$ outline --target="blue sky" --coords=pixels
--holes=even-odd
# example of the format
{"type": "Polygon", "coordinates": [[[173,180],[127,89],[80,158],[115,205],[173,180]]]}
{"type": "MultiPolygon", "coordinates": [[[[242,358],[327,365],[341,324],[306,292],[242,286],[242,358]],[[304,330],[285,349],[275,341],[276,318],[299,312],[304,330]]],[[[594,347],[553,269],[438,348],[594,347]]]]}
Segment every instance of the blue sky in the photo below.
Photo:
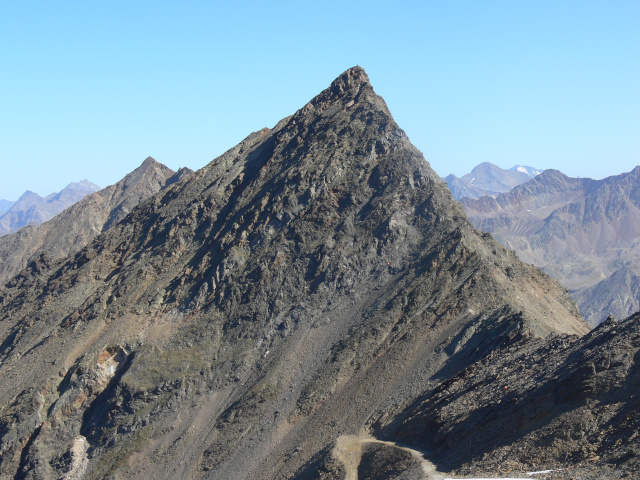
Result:
{"type": "Polygon", "coordinates": [[[558,169],[569,175],[598,178],[631,170],[640,160],[640,2],[634,1],[395,1],[342,1],[315,2],[116,1],[102,2],[1,2],[0,29],[0,198],[14,200],[27,189],[46,195],[84,177],[103,187],[113,183],[138,166],[149,155],[172,168],[200,168],[251,133],[295,112],[347,68],[360,64],[368,73],[375,90],[384,97],[395,119],[440,175],[463,174],[479,163],[487,160],[505,168],[518,164],[558,169]]]}

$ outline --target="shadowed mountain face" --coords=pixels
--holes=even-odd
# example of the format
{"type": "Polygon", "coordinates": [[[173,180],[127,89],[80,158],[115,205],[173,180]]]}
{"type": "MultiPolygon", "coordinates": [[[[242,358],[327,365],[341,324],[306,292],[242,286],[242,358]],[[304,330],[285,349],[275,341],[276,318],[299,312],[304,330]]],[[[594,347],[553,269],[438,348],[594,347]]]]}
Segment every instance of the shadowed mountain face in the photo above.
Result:
{"type": "Polygon", "coordinates": [[[96,236],[121,220],[141,201],[188,173],[188,168],[176,173],[148,156],[141,166],[132,172],[119,182],[104,189],[85,197],[44,224],[27,226],[14,233],[0,237],[0,284],[5,282],[41,255],[45,254],[51,259],[59,259],[77,252],[96,236]]]}
{"type": "Polygon", "coordinates": [[[638,310],[638,288],[633,271],[640,266],[640,179],[640,166],[631,172],[601,180],[570,178],[557,171],[547,170],[529,182],[495,198],[484,197],[477,200],[463,199],[462,202],[473,224],[481,230],[489,232],[507,247],[516,250],[523,260],[541,267],[573,292],[583,314],[591,325],[596,325],[609,315],[624,318],[638,310]]]}
{"type": "Polygon", "coordinates": [[[618,323],[610,319],[579,340],[563,336],[538,339],[496,352],[444,382],[428,396],[418,400],[397,423],[387,428],[387,434],[431,450],[447,470],[464,476],[471,468],[476,476],[495,476],[495,472],[508,473],[510,477],[525,477],[525,471],[553,469],[554,474],[544,475],[550,479],[593,479],[636,478],[640,469],[640,454],[638,400],[640,389],[640,313],[618,323]]]}
{"type": "Polygon", "coordinates": [[[100,190],[98,186],[86,180],[79,182],[70,184],[58,193],[53,193],[44,198],[33,192],[27,191],[0,216],[0,236],[15,231],[27,225],[43,223],[83,198],[87,195],[100,190]]]}
{"type": "Polygon", "coordinates": [[[148,199],[72,257],[57,262],[41,257],[0,289],[0,417],[0,474],[22,478],[219,478],[240,479],[317,478],[338,437],[387,424],[435,386],[497,349],[554,333],[583,334],[588,331],[564,289],[537,268],[524,264],[490,237],[473,229],[460,206],[394,121],[381,97],[376,95],[363,69],[356,67],[344,73],[307,105],[274,127],[253,134],[207,166],[148,199]]]}

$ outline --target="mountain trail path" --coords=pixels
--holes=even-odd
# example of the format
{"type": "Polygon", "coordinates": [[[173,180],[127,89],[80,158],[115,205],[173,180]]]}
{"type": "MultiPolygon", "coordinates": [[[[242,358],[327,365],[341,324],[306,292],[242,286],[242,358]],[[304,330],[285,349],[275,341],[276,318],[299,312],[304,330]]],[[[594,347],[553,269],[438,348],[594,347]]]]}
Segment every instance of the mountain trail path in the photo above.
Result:
{"type": "MultiPolygon", "coordinates": [[[[422,468],[424,475],[423,480],[458,480],[442,473],[438,472],[434,464],[424,458],[424,454],[420,451],[398,445],[397,443],[379,440],[367,435],[342,435],[337,441],[336,446],[332,452],[333,457],[344,465],[346,469],[346,475],[345,480],[359,480],[358,473],[363,451],[363,446],[369,443],[375,443],[389,446],[400,449],[409,453],[418,461],[422,468]]],[[[459,477],[459,480],[522,480],[522,478],[536,478],[535,475],[552,472],[549,470],[537,472],[529,472],[526,477],[515,478],[509,477],[473,478],[463,477],[459,477]]]]}
{"type": "Polygon", "coordinates": [[[438,472],[433,464],[424,458],[422,452],[405,447],[400,446],[394,442],[378,440],[370,436],[344,435],[338,438],[336,446],[333,451],[333,457],[344,464],[347,472],[345,480],[358,480],[358,469],[362,454],[362,445],[369,443],[375,443],[387,445],[409,452],[414,458],[420,462],[424,473],[424,480],[445,480],[444,475],[438,472]]]}

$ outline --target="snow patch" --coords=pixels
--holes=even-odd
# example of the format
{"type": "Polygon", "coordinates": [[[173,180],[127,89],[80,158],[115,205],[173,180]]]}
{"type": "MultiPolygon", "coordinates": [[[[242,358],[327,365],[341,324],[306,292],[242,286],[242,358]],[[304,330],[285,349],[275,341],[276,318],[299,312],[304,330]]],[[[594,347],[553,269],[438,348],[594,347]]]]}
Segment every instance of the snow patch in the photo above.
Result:
{"type": "MultiPolygon", "coordinates": [[[[495,477],[485,478],[487,477],[479,478],[469,478],[465,477],[464,480],[522,480],[522,478],[502,477],[495,477]]],[[[545,474],[553,472],[553,470],[541,470],[543,471],[527,472],[527,475],[531,476],[541,474],[545,474]]],[[[447,477],[443,480],[459,480],[452,477],[447,477]]]]}

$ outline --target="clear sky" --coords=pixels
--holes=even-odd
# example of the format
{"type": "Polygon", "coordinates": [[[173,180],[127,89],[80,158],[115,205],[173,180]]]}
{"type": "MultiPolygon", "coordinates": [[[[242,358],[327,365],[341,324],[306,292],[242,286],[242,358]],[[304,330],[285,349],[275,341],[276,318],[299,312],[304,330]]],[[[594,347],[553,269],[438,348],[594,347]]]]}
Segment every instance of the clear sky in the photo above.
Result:
{"type": "Polygon", "coordinates": [[[14,200],[27,189],[45,195],[85,178],[103,187],[118,181],[150,155],[171,168],[200,168],[251,133],[295,112],[345,70],[357,64],[365,68],[376,91],[384,97],[394,117],[439,175],[467,173],[477,164],[488,160],[504,168],[519,164],[558,169],[571,176],[599,178],[628,171],[640,163],[640,1],[453,0],[425,1],[190,1],[37,1],[23,2],[0,0],[0,198],[14,200]]]}

